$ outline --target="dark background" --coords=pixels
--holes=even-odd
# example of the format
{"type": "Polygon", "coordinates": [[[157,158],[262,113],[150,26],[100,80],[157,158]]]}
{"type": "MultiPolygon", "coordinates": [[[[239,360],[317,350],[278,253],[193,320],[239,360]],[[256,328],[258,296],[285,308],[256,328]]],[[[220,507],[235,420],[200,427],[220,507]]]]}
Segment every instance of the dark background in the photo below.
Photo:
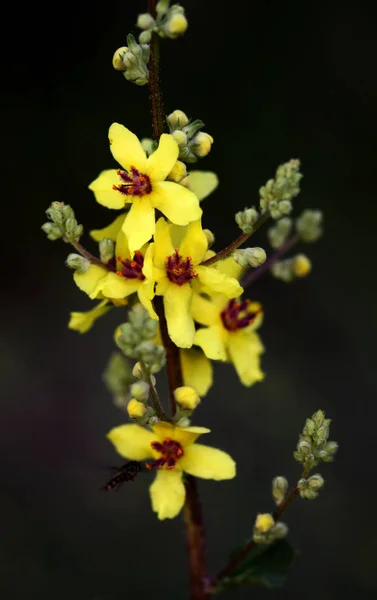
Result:
{"type": "MultiPolygon", "coordinates": [[[[284,589],[271,593],[257,587],[234,592],[234,598],[299,598],[327,600],[348,597],[372,598],[377,591],[375,573],[376,542],[375,403],[376,288],[374,250],[376,207],[376,24],[365,3],[233,3],[187,0],[185,4],[190,25],[184,39],[163,43],[163,79],[166,112],[181,108],[194,118],[202,118],[215,141],[211,154],[198,167],[217,170],[222,183],[218,191],[205,201],[204,225],[215,231],[219,249],[236,235],[233,212],[256,202],[259,186],[274,174],[277,164],[299,156],[305,175],[296,208],[319,208],[325,212],[326,236],[316,245],[301,248],[314,260],[312,276],[289,286],[267,277],[253,286],[252,297],[264,303],[266,319],[261,332],[267,351],[263,359],[266,381],[250,389],[242,388],[230,366],[216,369],[216,384],[197,412],[197,423],[213,428],[207,443],[226,449],[238,462],[238,477],[230,483],[200,482],[211,573],[223,565],[229,550],[250,534],[256,511],[271,511],[270,482],[274,475],[285,474],[292,484],[301,472],[291,456],[305,418],[321,407],[333,421],[331,437],[341,444],[336,462],[319,468],[327,482],[317,501],[297,501],[286,514],[292,543],[301,551],[284,589]]],[[[40,229],[47,206],[54,200],[71,203],[87,230],[107,224],[113,215],[96,204],[86,185],[103,169],[113,166],[106,135],[112,121],[122,122],[140,136],[151,135],[147,89],[131,85],[111,67],[112,53],[122,44],[147,2],[126,0],[122,3],[87,2],[7,7],[3,22],[3,82],[4,99],[2,139],[5,185],[2,189],[2,245],[3,287],[1,316],[0,525],[0,592],[8,600],[120,600],[124,598],[187,598],[186,560],[181,519],[159,523],[150,510],[147,483],[143,478],[113,496],[97,491],[107,477],[102,468],[120,461],[104,437],[108,429],[124,420],[101,381],[102,368],[114,347],[111,332],[122,316],[115,310],[84,337],[66,328],[69,310],[89,310],[91,302],[75,287],[64,260],[70,248],[59,242],[49,243],[40,229]]],[[[265,244],[264,231],[255,242],[265,244]]]]}

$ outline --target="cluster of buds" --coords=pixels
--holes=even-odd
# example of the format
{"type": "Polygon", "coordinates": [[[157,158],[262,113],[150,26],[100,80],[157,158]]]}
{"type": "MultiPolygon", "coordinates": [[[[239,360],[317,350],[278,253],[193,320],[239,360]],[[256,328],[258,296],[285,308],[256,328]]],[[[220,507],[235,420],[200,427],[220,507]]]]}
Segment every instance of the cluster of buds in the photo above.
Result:
{"type": "Polygon", "coordinates": [[[302,433],[299,437],[299,441],[294,456],[295,460],[303,464],[307,468],[312,468],[322,462],[332,462],[339,445],[333,441],[328,441],[330,424],[331,420],[325,418],[324,412],[320,410],[313,414],[311,418],[307,419],[302,433]]]}
{"type": "Polygon", "coordinates": [[[144,31],[139,36],[140,43],[150,43],[153,32],[164,38],[176,39],[184,34],[188,26],[188,23],[185,14],[184,8],[178,4],[175,4],[170,7],[170,0],[162,0],[156,4],[156,19],[153,18],[151,14],[147,13],[139,14],[137,22],[137,26],[144,31]]]}
{"type": "Polygon", "coordinates": [[[278,167],[274,179],[270,179],[265,185],[260,188],[260,209],[263,214],[269,209],[272,218],[277,220],[289,214],[292,209],[292,199],[297,196],[300,191],[299,185],[302,175],[299,170],[300,166],[300,161],[296,159],[291,159],[290,161],[278,167]]]}
{"type": "Polygon", "coordinates": [[[288,283],[298,278],[304,278],[310,273],[312,266],[310,259],[305,254],[298,254],[291,258],[279,261],[278,261],[271,266],[271,273],[274,277],[287,283],[288,283]]]}
{"type": "Polygon", "coordinates": [[[281,247],[286,241],[292,230],[292,220],[288,217],[283,217],[275,223],[275,225],[269,229],[267,233],[270,244],[272,248],[277,249],[281,247]]]}
{"type": "Polygon", "coordinates": [[[323,488],[324,482],[323,477],[319,474],[315,474],[307,479],[303,478],[299,480],[297,485],[299,492],[301,498],[306,499],[313,499],[317,498],[319,489],[323,488]]]}
{"type": "Polygon", "coordinates": [[[80,274],[84,274],[88,270],[91,263],[88,259],[76,253],[70,253],[66,260],[66,266],[74,270],[80,274]]]}
{"type": "Polygon", "coordinates": [[[195,163],[199,158],[203,158],[210,152],[213,142],[213,138],[207,133],[200,131],[204,124],[201,120],[190,121],[185,113],[180,110],[174,110],[167,118],[169,129],[179,148],[179,156],[180,160],[189,163],[195,163]]]}
{"type": "Polygon", "coordinates": [[[120,408],[125,409],[131,397],[130,391],[130,387],[135,380],[129,363],[125,357],[120,353],[117,352],[112,355],[103,374],[103,379],[107,387],[113,396],[113,400],[115,405],[120,408]]]}
{"type": "Polygon", "coordinates": [[[259,247],[252,247],[254,248],[239,249],[234,252],[233,255],[234,260],[242,267],[245,268],[251,267],[255,268],[261,266],[265,262],[267,257],[265,252],[263,248],[259,247]]]}
{"type": "Polygon", "coordinates": [[[296,230],[300,237],[303,242],[311,243],[317,241],[321,236],[323,232],[322,223],[323,225],[323,213],[318,210],[305,210],[296,221],[296,230]]]}
{"type": "Polygon", "coordinates": [[[287,525],[281,522],[276,522],[271,514],[268,513],[264,514],[259,514],[256,519],[253,530],[253,539],[255,543],[268,545],[273,543],[280,539],[284,538],[288,534],[288,529],[287,525]]]}
{"type": "Polygon", "coordinates": [[[124,46],[116,50],[113,57],[113,67],[117,70],[122,71],[125,78],[129,81],[141,86],[148,83],[149,76],[148,65],[150,53],[150,46],[144,43],[138,44],[132,34],[127,35],[127,42],[128,46],[124,46]]]}
{"type": "Polygon", "coordinates": [[[116,339],[117,344],[127,357],[136,359],[146,366],[150,373],[155,373],[162,369],[166,361],[165,349],[151,340],[155,338],[158,326],[158,322],[150,318],[147,312],[140,304],[136,304],[128,313],[129,322],[122,324],[119,328],[119,334],[116,339]]]}
{"type": "Polygon", "coordinates": [[[78,224],[72,207],[61,202],[53,202],[50,207],[45,211],[50,220],[42,225],[42,230],[46,233],[49,240],[54,241],[62,238],[66,243],[78,242],[83,232],[83,226],[78,224]]]}
{"type": "Polygon", "coordinates": [[[242,211],[237,212],[235,216],[235,220],[237,224],[243,233],[251,234],[253,232],[254,226],[256,222],[260,216],[257,210],[253,207],[251,208],[246,208],[242,211]]]}

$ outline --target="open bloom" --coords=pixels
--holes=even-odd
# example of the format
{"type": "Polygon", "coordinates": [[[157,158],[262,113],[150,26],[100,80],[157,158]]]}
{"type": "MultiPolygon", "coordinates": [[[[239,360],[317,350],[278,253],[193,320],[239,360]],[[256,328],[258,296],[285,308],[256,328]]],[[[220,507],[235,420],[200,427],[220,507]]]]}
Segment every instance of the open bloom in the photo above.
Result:
{"type": "Polygon", "coordinates": [[[163,296],[164,307],[169,336],[178,347],[185,348],[190,348],[193,343],[195,332],[194,322],[191,311],[191,304],[193,293],[193,284],[199,292],[201,288],[215,292],[221,292],[228,298],[233,298],[241,294],[243,289],[237,280],[227,275],[216,268],[200,265],[206,254],[208,242],[199,220],[190,223],[184,232],[169,224],[162,218],[157,222],[154,240],[154,277],[157,283],[156,294],[163,296]]]}
{"type": "Polygon", "coordinates": [[[154,426],[151,431],[137,425],[129,424],[116,427],[109,432],[107,437],[114,445],[118,453],[125,458],[138,461],[150,460],[148,468],[156,471],[156,479],[150,487],[152,507],[157,514],[159,519],[174,518],[182,509],[185,499],[185,487],[183,481],[183,472],[205,479],[224,480],[234,478],[236,473],[235,462],[228,454],[218,449],[195,443],[199,435],[210,432],[207,428],[196,427],[180,428],[169,423],[160,422],[154,426]]]}
{"type": "Polygon", "coordinates": [[[114,271],[95,265],[90,265],[89,269],[83,274],[75,272],[74,279],[79,288],[84,291],[92,298],[104,297],[116,300],[126,298],[132,294],[137,293],[140,301],[151,317],[157,319],[151,300],[154,296],[154,288],[152,254],[152,246],[147,244],[131,256],[128,246],[126,235],[120,230],[116,239],[116,265],[114,271]]]}
{"type": "Polygon", "coordinates": [[[93,325],[96,320],[105,314],[110,310],[111,306],[106,298],[96,306],[96,307],[89,311],[85,312],[70,312],[70,320],[68,324],[68,328],[75,330],[81,333],[86,333],[93,325]]]}
{"type": "Polygon", "coordinates": [[[202,212],[197,197],[188,189],[174,182],[165,180],[175,164],[179,153],[178,146],[171,135],[165,133],[161,136],[157,150],[147,158],[146,154],[137,137],[130,130],[115,122],[109,130],[110,149],[115,159],[121,166],[122,170],[111,169],[103,171],[96,180],[89,185],[99,203],[111,209],[123,209],[127,203],[132,205],[122,227],[127,237],[131,253],[141,248],[153,235],[155,228],[155,220],[154,209],[158,209],[172,222],[178,225],[185,225],[201,217],[202,212]]]}
{"type": "MultiPolygon", "coordinates": [[[[213,294],[208,298],[195,294],[192,301],[192,314],[195,321],[204,326],[196,331],[194,339],[194,344],[201,347],[207,357],[211,359],[232,362],[242,383],[246,386],[250,386],[263,379],[264,375],[260,368],[260,356],[263,352],[264,348],[259,336],[255,331],[260,326],[262,319],[262,309],[260,304],[249,300],[227,298],[224,294],[213,294]]],[[[223,265],[219,264],[219,268],[229,273],[237,271],[237,266],[232,267],[233,259],[225,260],[223,265]]]]}

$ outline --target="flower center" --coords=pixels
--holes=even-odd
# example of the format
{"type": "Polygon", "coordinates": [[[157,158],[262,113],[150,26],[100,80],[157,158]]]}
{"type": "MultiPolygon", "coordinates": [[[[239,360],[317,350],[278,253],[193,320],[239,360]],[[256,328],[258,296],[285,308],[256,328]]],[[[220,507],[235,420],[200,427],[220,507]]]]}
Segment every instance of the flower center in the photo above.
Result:
{"type": "Polygon", "coordinates": [[[170,281],[177,284],[181,286],[182,285],[189,282],[192,279],[197,277],[197,275],[194,271],[192,261],[190,257],[183,258],[176,249],[174,254],[168,257],[165,264],[166,268],[167,275],[170,281]]]}
{"type": "Polygon", "coordinates": [[[169,438],[165,438],[162,443],[157,441],[151,442],[151,447],[157,452],[161,454],[160,458],[156,459],[151,463],[146,465],[147,469],[151,470],[164,467],[169,470],[174,468],[178,459],[182,457],[184,453],[181,444],[169,438]]]}
{"type": "Polygon", "coordinates": [[[250,309],[251,300],[244,300],[240,301],[233,299],[229,301],[227,306],[221,313],[221,317],[224,327],[229,331],[235,331],[246,327],[253,322],[258,314],[262,312],[262,308],[257,309],[255,312],[250,309]]]}
{"type": "Polygon", "coordinates": [[[122,265],[122,269],[116,272],[117,275],[125,277],[127,279],[138,279],[141,281],[146,280],[142,270],[144,263],[144,256],[140,251],[136,251],[132,260],[127,259],[123,261],[118,255],[117,259],[122,265]]]}
{"type": "Polygon", "coordinates": [[[121,182],[119,185],[113,185],[113,189],[119,191],[123,194],[129,196],[143,196],[151,193],[152,189],[150,178],[146,175],[139,172],[135,167],[131,166],[129,171],[124,171],[118,170],[117,173],[119,175],[121,182]]]}

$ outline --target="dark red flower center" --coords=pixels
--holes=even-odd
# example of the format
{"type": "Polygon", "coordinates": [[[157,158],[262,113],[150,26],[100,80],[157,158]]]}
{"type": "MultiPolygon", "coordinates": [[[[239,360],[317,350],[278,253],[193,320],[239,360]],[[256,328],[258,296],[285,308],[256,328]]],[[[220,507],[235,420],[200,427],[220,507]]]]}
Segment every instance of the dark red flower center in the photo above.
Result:
{"type": "Polygon", "coordinates": [[[136,251],[132,260],[129,259],[123,260],[118,255],[117,259],[122,265],[122,269],[116,272],[117,275],[125,277],[127,279],[137,279],[141,281],[146,280],[142,270],[144,263],[144,256],[140,251],[136,251]]]}
{"type": "Polygon", "coordinates": [[[262,312],[262,308],[253,311],[250,307],[251,303],[250,300],[243,300],[239,301],[235,299],[232,299],[221,313],[221,317],[224,327],[229,331],[235,331],[246,327],[253,322],[258,314],[262,312]]]}
{"type": "Polygon", "coordinates": [[[145,466],[150,470],[164,467],[169,470],[174,468],[178,459],[182,457],[184,453],[181,444],[169,438],[165,438],[163,442],[155,441],[151,442],[151,447],[157,452],[161,454],[160,458],[156,459],[151,463],[145,466]]]}
{"type": "Polygon", "coordinates": [[[119,170],[117,172],[120,178],[120,185],[113,185],[113,189],[118,191],[127,196],[143,196],[152,192],[152,187],[150,178],[146,175],[139,172],[135,167],[131,166],[128,172],[119,170]]]}
{"type": "Polygon", "coordinates": [[[197,277],[197,275],[194,271],[192,260],[190,257],[183,258],[176,249],[174,254],[168,257],[165,264],[166,268],[167,275],[170,281],[180,286],[188,282],[192,279],[197,277]]]}

